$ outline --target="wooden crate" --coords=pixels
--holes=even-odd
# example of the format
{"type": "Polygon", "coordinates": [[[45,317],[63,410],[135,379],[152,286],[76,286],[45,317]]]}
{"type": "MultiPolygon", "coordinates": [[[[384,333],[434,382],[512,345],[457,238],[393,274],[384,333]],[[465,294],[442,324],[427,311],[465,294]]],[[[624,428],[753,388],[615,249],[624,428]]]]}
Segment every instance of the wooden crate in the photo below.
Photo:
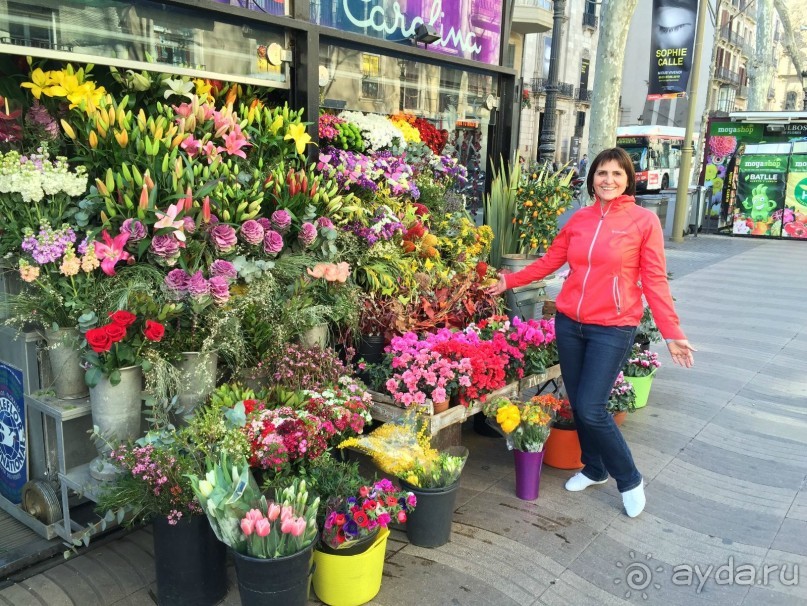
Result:
{"type": "MultiPolygon", "coordinates": [[[[483,405],[481,401],[475,400],[468,407],[462,406],[455,406],[441,413],[434,414],[432,404],[429,400],[422,406],[429,416],[429,435],[434,436],[443,429],[463,422],[472,415],[481,412],[483,405]]],[[[543,384],[561,376],[559,365],[554,365],[541,374],[530,375],[520,380],[509,384],[504,387],[489,394],[488,400],[499,396],[515,397],[519,395],[526,390],[543,384]]],[[[374,391],[370,391],[373,399],[371,414],[375,420],[386,422],[394,421],[401,418],[408,410],[395,403],[391,397],[374,391]]]]}

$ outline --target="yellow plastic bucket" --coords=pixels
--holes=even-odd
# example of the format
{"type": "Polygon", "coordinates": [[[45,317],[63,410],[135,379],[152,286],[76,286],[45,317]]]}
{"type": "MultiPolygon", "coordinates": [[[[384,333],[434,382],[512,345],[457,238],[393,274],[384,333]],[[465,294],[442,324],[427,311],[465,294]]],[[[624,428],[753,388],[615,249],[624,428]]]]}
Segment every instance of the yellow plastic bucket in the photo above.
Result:
{"type": "Polygon", "coordinates": [[[380,590],[389,529],[382,528],[376,540],[368,550],[356,555],[330,555],[318,550],[314,550],[314,560],[313,587],[318,598],[330,606],[357,606],[369,602],[380,590]]]}

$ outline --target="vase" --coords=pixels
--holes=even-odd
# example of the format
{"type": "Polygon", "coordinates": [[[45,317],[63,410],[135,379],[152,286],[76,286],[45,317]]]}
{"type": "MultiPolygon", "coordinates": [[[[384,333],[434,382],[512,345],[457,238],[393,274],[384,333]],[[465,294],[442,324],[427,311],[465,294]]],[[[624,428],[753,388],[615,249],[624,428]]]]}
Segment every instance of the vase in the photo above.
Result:
{"type": "Polygon", "coordinates": [[[533,500],[538,498],[542,464],[544,455],[544,451],[536,452],[530,452],[514,449],[513,451],[514,455],[516,479],[515,486],[516,495],[519,499],[526,500],[533,500]]]}
{"type": "Polygon", "coordinates": [[[386,547],[389,529],[381,528],[367,549],[361,553],[351,555],[341,554],[342,549],[334,554],[323,551],[320,547],[314,551],[314,562],[313,585],[316,596],[324,603],[330,606],[357,606],[367,603],[377,595],[381,586],[386,547]]]}
{"type": "Polygon", "coordinates": [[[617,426],[621,426],[626,418],[627,416],[627,411],[620,411],[612,413],[613,419],[617,426]]]}
{"type": "Polygon", "coordinates": [[[81,365],[81,354],[79,348],[79,333],[77,329],[66,328],[55,330],[45,330],[45,337],[48,344],[48,355],[50,363],[52,385],[57,398],[66,400],[83,398],[89,394],[84,378],[85,372],[81,365]]]}
{"type": "MultiPolygon", "coordinates": [[[[538,281],[530,284],[505,291],[505,299],[508,317],[512,320],[516,317],[527,320],[535,318],[537,304],[545,298],[544,282],[538,281]]],[[[501,257],[501,268],[513,272],[520,271],[538,259],[538,255],[528,255],[506,254],[501,257]]]]}
{"type": "Polygon", "coordinates": [[[315,326],[302,333],[299,338],[301,345],[308,348],[317,347],[324,348],[328,345],[329,327],[327,323],[323,323],[315,326]]]}
{"type": "Polygon", "coordinates": [[[432,548],[442,546],[450,540],[451,528],[459,481],[454,482],[451,486],[435,488],[422,488],[414,486],[402,480],[401,484],[404,490],[413,492],[417,499],[417,505],[408,515],[406,526],[407,536],[413,545],[432,548]]]}
{"type": "Polygon", "coordinates": [[[256,558],[233,551],[237,581],[242,606],[304,606],[308,604],[315,539],[311,544],[296,554],[278,558],[256,558]]]}
{"type": "Polygon", "coordinates": [[[161,606],[183,605],[214,606],[227,595],[226,546],[217,539],[205,515],[191,515],[182,517],[174,526],[164,517],[154,518],[153,525],[154,557],[156,573],[157,603],[161,606]]]}
{"type": "Polygon", "coordinates": [[[384,349],[386,342],[384,335],[361,335],[357,354],[358,358],[363,360],[368,363],[377,364],[383,362],[384,349]]]}
{"type": "Polygon", "coordinates": [[[103,376],[95,387],[89,388],[89,393],[93,425],[98,427],[98,433],[105,439],[96,441],[96,445],[99,455],[89,465],[90,475],[97,480],[106,481],[114,479],[118,472],[117,468],[104,458],[112,448],[103,440],[114,442],[122,442],[135,439],[140,435],[142,396],[142,370],[140,366],[131,366],[120,369],[121,379],[120,384],[112,385],[107,376],[103,376]]]}
{"type": "Polygon", "coordinates": [[[442,401],[433,401],[433,414],[438,414],[446,411],[449,407],[449,399],[446,399],[442,401]]]}
{"type": "Polygon", "coordinates": [[[581,460],[581,449],[578,434],[576,428],[572,428],[552,427],[548,438],[544,446],[544,454],[543,461],[545,464],[558,469],[578,469],[583,467],[581,460]]]}
{"type": "Polygon", "coordinates": [[[218,358],[216,352],[182,352],[180,361],[176,365],[180,375],[180,384],[177,396],[177,412],[183,417],[187,417],[192,414],[196,407],[205,402],[216,386],[216,374],[218,358]]]}
{"type": "Polygon", "coordinates": [[[652,384],[656,371],[654,370],[650,375],[642,377],[634,377],[624,376],[625,381],[626,381],[633,385],[634,391],[636,395],[636,399],[635,408],[642,408],[647,405],[652,384]]]}

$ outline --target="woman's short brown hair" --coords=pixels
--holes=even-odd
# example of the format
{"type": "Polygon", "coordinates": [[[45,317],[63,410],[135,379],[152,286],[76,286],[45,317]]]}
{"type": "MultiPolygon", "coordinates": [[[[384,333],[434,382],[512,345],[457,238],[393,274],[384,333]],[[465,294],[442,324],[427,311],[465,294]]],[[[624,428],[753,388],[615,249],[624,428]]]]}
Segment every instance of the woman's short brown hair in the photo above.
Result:
{"type": "Polygon", "coordinates": [[[595,195],[593,185],[594,176],[599,166],[604,163],[612,160],[617,162],[627,175],[627,186],[624,194],[632,196],[636,195],[636,178],[633,163],[627,152],[623,148],[616,147],[603,150],[598,154],[592,162],[588,171],[586,182],[588,195],[593,199],[595,195]]]}

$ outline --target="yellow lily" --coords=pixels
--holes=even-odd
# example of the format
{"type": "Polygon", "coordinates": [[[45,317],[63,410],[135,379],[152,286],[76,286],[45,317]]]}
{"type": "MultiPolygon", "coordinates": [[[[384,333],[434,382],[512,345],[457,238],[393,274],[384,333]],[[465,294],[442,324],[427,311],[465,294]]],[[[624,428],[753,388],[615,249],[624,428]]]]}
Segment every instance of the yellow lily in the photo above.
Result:
{"type": "Polygon", "coordinates": [[[277,116],[274,120],[270,126],[270,130],[274,136],[279,130],[283,125],[284,121],[282,116],[277,116]]]}
{"type": "Polygon", "coordinates": [[[305,147],[311,140],[311,136],[306,131],[306,126],[301,123],[299,124],[291,124],[288,128],[287,133],[284,137],[284,140],[288,140],[293,139],[296,145],[297,154],[301,155],[304,153],[305,147]]]}
{"type": "Polygon", "coordinates": [[[31,82],[23,82],[20,86],[24,88],[29,88],[36,99],[40,99],[43,93],[48,96],[63,96],[65,93],[64,89],[55,82],[53,78],[53,72],[45,72],[40,68],[36,68],[31,74],[31,82]]]}
{"type": "Polygon", "coordinates": [[[129,141],[128,132],[125,130],[121,131],[115,130],[114,135],[121,148],[127,147],[129,141]]]}

